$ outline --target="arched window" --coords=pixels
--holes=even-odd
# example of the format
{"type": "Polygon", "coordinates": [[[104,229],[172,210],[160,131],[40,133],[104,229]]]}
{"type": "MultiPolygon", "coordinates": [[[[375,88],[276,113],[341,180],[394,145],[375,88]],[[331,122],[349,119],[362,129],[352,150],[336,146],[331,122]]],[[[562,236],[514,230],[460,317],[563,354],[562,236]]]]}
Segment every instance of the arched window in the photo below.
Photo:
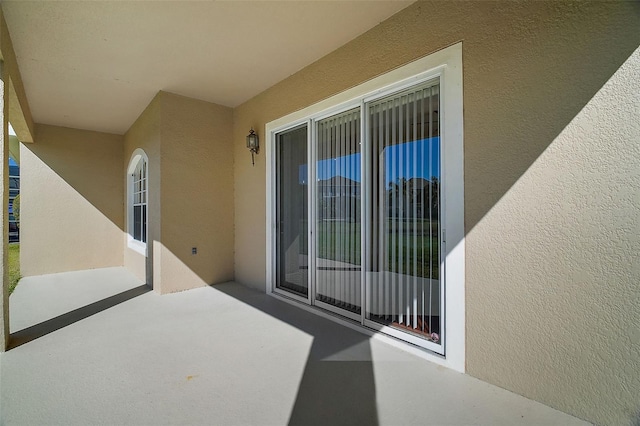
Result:
{"type": "Polygon", "coordinates": [[[141,253],[146,255],[147,230],[148,176],[147,156],[142,150],[138,149],[133,153],[128,169],[127,185],[128,199],[127,207],[128,213],[128,246],[133,249],[141,253]]]}

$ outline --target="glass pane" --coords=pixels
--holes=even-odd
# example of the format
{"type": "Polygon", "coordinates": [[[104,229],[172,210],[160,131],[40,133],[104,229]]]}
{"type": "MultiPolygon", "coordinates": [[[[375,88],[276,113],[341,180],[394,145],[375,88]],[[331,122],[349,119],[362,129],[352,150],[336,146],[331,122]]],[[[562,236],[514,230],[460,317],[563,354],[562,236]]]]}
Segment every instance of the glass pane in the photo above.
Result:
{"type": "Polygon", "coordinates": [[[440,343],[440,231],[439,227],[440,187],[439,85],[432,82],[369,104],[369,126],[372,151],[370,208],[372,219],[370,226],[373,251],[370,259],[369,284],[367,302],[367,319],[415,334],[436,343],[440,343]]]}
{"type": "Polygon", "coordinates": [[[308,239],[307,200],[308,186],[307,163],[307,125],[278,134],[276,139],[277,159],[277,180],[276,184],[277,198],[277,254],[276,287],[306,297],[308,293],[308,239]]]}
{"type": "Polygon", "coordinates": [[[142,212],[142,206],[133,206],[133,238],[136,240],[141,241],[141,234],[142,212]]]}
{"type": "Polygon", "coordinates": [[[146,243],[147,233],[147,208],[146,204],[141,206],[142,207],[141,212],[141,241],[145,243],[146,243]]]}
{"type": "Polygon", "coordinates": [[[355,313],[361,313],[361,202],[360,198],[361,178],[360,110],[359,108],[319,121],[317,125],[317,140],[318,158],[316,166],[317,194],[316,225],[317,233],[316,282],[315,299],[355,313]]]}

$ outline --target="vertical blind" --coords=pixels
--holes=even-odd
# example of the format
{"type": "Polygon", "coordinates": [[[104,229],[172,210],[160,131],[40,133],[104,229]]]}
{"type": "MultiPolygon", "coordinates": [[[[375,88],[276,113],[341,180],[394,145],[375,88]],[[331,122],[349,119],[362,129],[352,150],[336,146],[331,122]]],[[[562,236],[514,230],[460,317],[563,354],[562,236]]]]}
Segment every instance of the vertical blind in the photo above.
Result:
{"type": "Polygon", "coordinates": [[[440,202],[439,84],[431,82],[368,104],[368,142],[371,148],[370,187],[367,209],[371,239],[370,271],[367,301],[367,318],[376,322],[416,334],[435,342],[440,342],[440,243],[439,232],[440,202]]]}
{"type": "Polygon", "coordinates": [[[317,185],[316,218],[317,239],[316,244],[316,300],[356,313],[360,313],[361,279],[361,178],[360,109],[357,108],[317,122],[317,151],[316,178],[317,185]]]}

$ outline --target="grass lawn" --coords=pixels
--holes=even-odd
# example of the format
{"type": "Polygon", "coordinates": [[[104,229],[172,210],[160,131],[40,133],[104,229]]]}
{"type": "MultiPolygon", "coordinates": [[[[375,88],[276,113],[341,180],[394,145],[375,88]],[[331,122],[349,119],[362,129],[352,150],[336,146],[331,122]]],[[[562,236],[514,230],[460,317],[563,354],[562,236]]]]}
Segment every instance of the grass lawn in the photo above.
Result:
{"type": "MultiPolygon", "coordinates": [[[[420,221],[407,221],[389,220],[386,234],[388,263],[386,267],[389,271],[408,275],[438,279],[439,275],[439,237],[437,233],[439,222],[426,220],[420,221]],[[435,236],[429,236],[436,232],[435,236]],[[434,229],[433,233],[430,226],[434,229]]],[[[318,245],[318,257],[347,263],[354,265],[361,265],[361,225],[357,222],[325,221],[317,224],[318,245]]]]}
{"type": "Polygon", "coordinates": [[[19,243],[9,243],[8,260],[9,287],[9,295],[13,292],[17,285],[21,277],[20,270],[20,247],[19,243]]]}

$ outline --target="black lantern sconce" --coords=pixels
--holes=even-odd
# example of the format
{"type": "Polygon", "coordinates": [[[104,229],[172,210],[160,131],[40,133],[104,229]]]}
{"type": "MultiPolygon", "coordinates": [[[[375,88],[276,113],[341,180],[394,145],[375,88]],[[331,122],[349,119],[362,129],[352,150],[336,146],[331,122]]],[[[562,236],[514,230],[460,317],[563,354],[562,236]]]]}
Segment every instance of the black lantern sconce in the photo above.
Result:
{"type": "Polygon", "coordinates": [[[249,134],[249,135],[246,136],[246,147],[251,151],[252,159],[252,165],[255,165],[254,158],[254,154],[258,154],[259,150],[259,140],[258,136],[254,131],[252,127],[249,134]]]}

